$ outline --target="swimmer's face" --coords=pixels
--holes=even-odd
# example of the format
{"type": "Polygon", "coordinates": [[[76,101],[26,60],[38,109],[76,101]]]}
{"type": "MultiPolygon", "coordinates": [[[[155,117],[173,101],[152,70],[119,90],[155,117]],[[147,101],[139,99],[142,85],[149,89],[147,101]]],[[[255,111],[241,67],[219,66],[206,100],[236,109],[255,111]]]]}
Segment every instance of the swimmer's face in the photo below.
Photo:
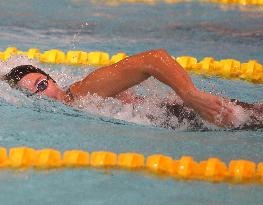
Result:
{"type": "Polygon", "coordinates": [[[53,80],[42,74],[38,73],[30,73],[26,75],[18,82],[18,86],[22,88],[26,88],[29,92],[42,95],[45,95],[49,97],[57,100],[62,101],[65,99],[65,93],[53,80]]]}

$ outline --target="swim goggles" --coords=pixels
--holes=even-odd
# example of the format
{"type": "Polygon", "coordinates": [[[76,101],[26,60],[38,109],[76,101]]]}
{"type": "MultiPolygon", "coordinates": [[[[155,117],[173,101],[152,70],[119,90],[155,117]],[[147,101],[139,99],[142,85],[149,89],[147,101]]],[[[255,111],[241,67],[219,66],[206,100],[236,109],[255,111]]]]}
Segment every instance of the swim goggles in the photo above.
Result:
{"type": "Polygon", "coordinates": [[[38,89],[32,94],[36,94],[40,92],[44,92],[48,87],[48,81],[51,79],[48,75],[46,79],[44,79],[40,80],[36,85],[36,89],[38,89]]]}

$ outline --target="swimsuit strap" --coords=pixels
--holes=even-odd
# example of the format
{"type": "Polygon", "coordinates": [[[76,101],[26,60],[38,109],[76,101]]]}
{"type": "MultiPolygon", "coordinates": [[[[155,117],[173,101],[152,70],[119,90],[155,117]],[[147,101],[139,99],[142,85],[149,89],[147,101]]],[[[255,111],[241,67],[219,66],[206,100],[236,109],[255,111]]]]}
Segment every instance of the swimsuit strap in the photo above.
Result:
{"type": "Polygon", "coordinates": [[[70,103],[74,101],[74,97],[69,87],[66,91],[66,96],[65,101],[68,103],[70,103]]]}

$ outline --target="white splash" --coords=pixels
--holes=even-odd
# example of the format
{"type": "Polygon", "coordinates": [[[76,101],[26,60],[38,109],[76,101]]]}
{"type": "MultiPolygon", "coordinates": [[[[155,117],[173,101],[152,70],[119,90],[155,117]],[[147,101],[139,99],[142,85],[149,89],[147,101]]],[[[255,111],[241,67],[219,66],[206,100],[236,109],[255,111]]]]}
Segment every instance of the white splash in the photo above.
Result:
{"type": "Polygon", "coordinates": [[[233,116],[234,120],[233,118],[233,123],[234,127],[240,127],[245,124],[245,123],[249,121],[249,115],[241,106],[235,105],[234,107],[233,105],[233,109],[234,113],[233,116]]]}

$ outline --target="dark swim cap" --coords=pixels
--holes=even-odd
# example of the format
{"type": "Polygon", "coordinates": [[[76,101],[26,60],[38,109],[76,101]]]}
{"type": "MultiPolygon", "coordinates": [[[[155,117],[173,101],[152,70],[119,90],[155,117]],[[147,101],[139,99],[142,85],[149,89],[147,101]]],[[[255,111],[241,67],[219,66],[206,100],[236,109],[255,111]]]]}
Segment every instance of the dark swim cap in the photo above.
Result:
{"type": "Polygon", "coordinates": [[[4,80],[8,82],[10,86],[16,86],[19,81],[25,76],[28,74],[33,73],[39,73],[44,75],[48,77],[54,81],[55,82],[49,75],[40,69],[35,67],[31,65],[21,65],[12,69],[10,72],[3,76],[3,80],[4,80]]]}

